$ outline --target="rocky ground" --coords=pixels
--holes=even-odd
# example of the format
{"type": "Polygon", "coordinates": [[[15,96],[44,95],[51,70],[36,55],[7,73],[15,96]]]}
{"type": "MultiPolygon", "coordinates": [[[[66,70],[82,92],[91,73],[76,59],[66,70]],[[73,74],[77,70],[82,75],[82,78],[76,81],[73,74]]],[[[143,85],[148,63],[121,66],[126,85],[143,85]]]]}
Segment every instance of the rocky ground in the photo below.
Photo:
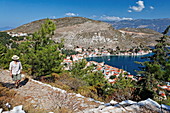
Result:
{"type": "Polygon", "coordinates": [[[22,86],[17,89],[15,88],[12,80],[10,76],[9,75],[9,71],[5,70],[1,70],[0,73],[0,82],[6,87],[7,87],[16,92],[15,96],[17,97],[12,100],[17,104],[15,105],[24,105],[24,103],[30,103],[36,109],[43,109],[44,111],[40,113],[56,112],[56,108],[66,108],[74,112],[83,113],[170,113],[170,106],[162,105],[160,105],[156,102],[150,99],[144,100],[145,101],[136,102],[129,100],[123,101],[119,103],[115,103],[111,105],[110,103],[106,104],[102,102],[96,101],[92,99],[84,97],[79,94],[72,93],[68,93],[65,91],[47,84],[31,79],[25,78],[21,81],[20,85],[22,86]]]}
{"type": "Polygon", "coordinates": [[[44,109],[48,111],[52,111],[57,108],[60,107],[62,107],[70,109],[76,112],[79,111],[83,110],[87,108],[93,108],[99,105],[100,104],[92,101],[89,101],[89,98],[86,98],[78,94],[71,93],[67,93],[67,92],[58,88],[52,87],[51,86],[31,79],[24,79],[21,83],[21,87],[17,88],[19,89],[14,88],[14,85],[12,80],[10,76],[9,77],[9,72],[5,70],[4,70],[0,72],[0,82],[2,82],[4,86],[16,91],[16,97],[20,96],[20,101],[16,101],[16,103],[20,104],[22,100],[33,104],[34,108],[40,109],[44,109]]]}

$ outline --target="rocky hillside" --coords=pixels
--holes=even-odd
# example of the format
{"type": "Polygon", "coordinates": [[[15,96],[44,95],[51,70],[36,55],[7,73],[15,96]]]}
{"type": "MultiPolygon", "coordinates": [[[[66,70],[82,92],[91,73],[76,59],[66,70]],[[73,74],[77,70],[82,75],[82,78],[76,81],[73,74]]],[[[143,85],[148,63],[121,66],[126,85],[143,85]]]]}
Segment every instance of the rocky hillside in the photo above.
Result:
{"type": "MultiPolygon", "coordinates": [[[[118,46],[121,48],[125,49],[130,48],[134,46],[138,46],[141,42],[145,45],[154,45],[155,41],[154,40],[158,38],[160,35],[159,33],[151,32],[147,29],[145,30],[141,30],[137,31],[138,33],[134,35],[127,33],[122,32],[122,30],[116,30],[111,26],[113,25],[104,22],[92,20],[87,18],[79,17],[65,17],[67,18],[53,19],[53,21],[57,27],[55,34],[53,38],[56,41],[60,41],[63,37],[65,40],[65,47],[69,48],[73,48],[75,46],[81,46],[86,48],[91,46],[94,47],[101,47],[114,48],[118,46]]],[[[21,26],[15,29],[9,30],[11,32],[21,32],[32,33],[38,30],[45,19],[41,20],[40,20],[29,23],[21,26]]]]}
{"type": "Polygon", "coordinates": [[[9,71],[4,70],[0,70],[0,83],[2,83],[5,87],[10,88],[10,89],[15,91],[16,92],[15,96],[12,101],[15,105],[20,105],[27,106],[29,103],[33,108],[38,109],[42,109],[45,111],[40,113],[47,113],[47,111],[53,111],[60,107],[61,108],[65,108],[72,111],[79,111],[84,110],[88,108],[94,108],[99,105],[100,105],[100,102],[94,101],[93,99],[87,98],[84,97],[79,94],[71,93],[66,92],[66,91],[52,86],[32,79],[23,79],[20,84],[21,87],[17,88],[19,89],[14,88],[14,83],[12,80],[12,79],[9,74],[9,71]]]}
{"type": "MultiPolygon", "coordinates": [[[[144,100],[145,101],[135,102],[130,100],[126,100],[121,102],[112,101],[111,103],[106,103],[98,101],[96,101],[93,99],[85,97],[79,94],[71,93],[66,92],[66,91],[38,81],[31,79],[23,79],[20,84],[21,87],[17,89],[13,87],[14,85],[12,80],[10,76],[9,75],[9,71],[4,70],[0,70],[0,81],[3,85],[11,90],[13,90],[16,92],[15,96],[11,101],[14,105],[21,105],[13,108],[10,113],[16,113],[15,111],[19,109],[23,112],[16,112],[19,113],[26,113],[22,111],[22,104],[23,106],[24,110],[26,106],[30,105],[28,113],[47,113],[51,111],[51,112],[56,113],[61,113],[57,110],[60,108],[66,108],[64,113],[70,113],[74,112],[83,113],[113,113],[158,113],[162,112],[165,113],[169,113],[170,109],[170,106],[163,105],[160,105],[156,102],[150,99],[144,100]],[[29,110],[33,108],[35,110],[34,112],[29,110]],[[39,112],[35,111],[38,110],[39,112]]],[[[0,111],[2,110],[0,107],[0,111]]],[[[4,112],[2,113],[6,113],[8,112],[4,112]]]]}
{"type": "Polygon", "coordinates": [[[134,43],[138,43],[138,44],[140,43],[144,45],[150,46],[154,46],[155,44],[155,39],[161,37],[162,35],[160,33],[150,29],[144,28],[122,28],[124,29],[119,29],[120,32],[124,34],[126,34],[135,39],[134,42],[134,43]]]}

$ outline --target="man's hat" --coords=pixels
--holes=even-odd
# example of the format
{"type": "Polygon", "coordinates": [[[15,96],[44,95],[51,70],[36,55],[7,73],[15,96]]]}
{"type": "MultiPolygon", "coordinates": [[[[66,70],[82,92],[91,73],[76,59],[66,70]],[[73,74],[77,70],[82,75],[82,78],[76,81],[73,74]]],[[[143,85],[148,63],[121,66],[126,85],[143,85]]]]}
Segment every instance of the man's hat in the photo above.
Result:
{"type": "Polygon", "coordinates": [[[12,59],[14,60],[18,60],[20,58],[16,55],[13,55],[12,59]]]}

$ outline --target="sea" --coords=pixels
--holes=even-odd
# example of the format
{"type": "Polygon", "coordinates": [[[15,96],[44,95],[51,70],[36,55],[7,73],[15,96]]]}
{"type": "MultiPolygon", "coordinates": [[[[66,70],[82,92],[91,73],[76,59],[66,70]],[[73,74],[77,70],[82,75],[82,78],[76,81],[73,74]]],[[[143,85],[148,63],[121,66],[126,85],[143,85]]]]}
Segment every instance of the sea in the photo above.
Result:
{"type": "Polygon", "coordinates": [[[153,54],[151,52],[150,54],[138,56],[110,56],[94,57],[90,57],[85,59],[88,61],[95,61],[101,63],[99,62],[103,62],[108,65],[119,68],[119,69],[123,69],[133,75],[137,75],[137,71],[139,71],[141,66],[140,64],[135,63],[135,61],[139,62],[143,62],[148,60],[147,59],[143,59],[143,57],[149,56],[153,54]]]}

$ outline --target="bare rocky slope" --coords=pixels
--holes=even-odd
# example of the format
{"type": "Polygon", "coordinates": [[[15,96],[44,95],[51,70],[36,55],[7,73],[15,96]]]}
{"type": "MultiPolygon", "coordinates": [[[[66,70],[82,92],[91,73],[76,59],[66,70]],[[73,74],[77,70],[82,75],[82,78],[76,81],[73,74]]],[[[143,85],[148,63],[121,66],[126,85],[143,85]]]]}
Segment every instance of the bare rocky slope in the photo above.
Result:
{"type": "MultiPolygon", "coordinates": [[[[67,17],[63,18],[57,19],[52,19],[52,21],[56,24],[57,28],[54,35],[53,39],[56,41],[60,41],[62,38],[65,39],[65,47],[69,48],[73,48],[75,46],[79,46],[84,47],[86,48],[91,46],[94,47],[101,47],[114,48],[118,46],[121,48],[125,49],[140,45],[141,42],[144,45],[150,46],[155,44],[155,39],[156,39],[161,36],[161,34],[156,32],[151,32],[147,29],[143,30],[138,30],[138,33],[134,33],[128,34],[130,33],[124,32],[128,29],[121,30],[116,30],[111,26],[113,25],[104,22],[92,20],[87,18],[79,17],[67,17]],[[149,34],[148,36],[148,32],[150,32],[149,34]]],[[[38,30],[45,19],[41,19],[43,20],[38,20],[21,26],[11,30],[8,31],[12,32],[21,32],[32,33],[38,30]]]]}

